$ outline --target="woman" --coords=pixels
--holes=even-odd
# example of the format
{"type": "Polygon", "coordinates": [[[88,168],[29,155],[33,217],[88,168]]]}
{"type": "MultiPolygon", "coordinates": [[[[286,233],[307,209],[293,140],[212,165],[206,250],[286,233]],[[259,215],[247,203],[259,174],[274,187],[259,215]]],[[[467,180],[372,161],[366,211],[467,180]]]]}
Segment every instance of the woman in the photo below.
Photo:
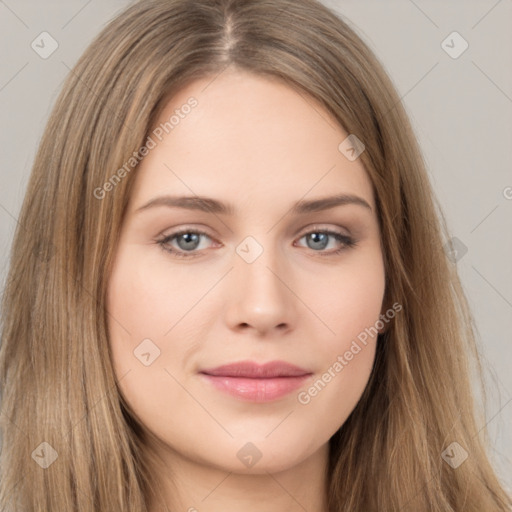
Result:
{"type": "Polygon", "coordinates": [[[48,511],[280,510],[343,511],[506,511],[512,503],[491,468],[480,436],[484,421],[473,409],[469,375],[473,362],[479,368],[469,310],[456,273],[443,250],[444,223],[436,218],[436,205],[414,134],[397,95],[377,59],[347,25],[316,1],[151,0],[135,3],[113,20],[83,54],[64,86],[41,141],[16,233],[4,303],[0,369],[2,392],[1,510],[48,511]]]}

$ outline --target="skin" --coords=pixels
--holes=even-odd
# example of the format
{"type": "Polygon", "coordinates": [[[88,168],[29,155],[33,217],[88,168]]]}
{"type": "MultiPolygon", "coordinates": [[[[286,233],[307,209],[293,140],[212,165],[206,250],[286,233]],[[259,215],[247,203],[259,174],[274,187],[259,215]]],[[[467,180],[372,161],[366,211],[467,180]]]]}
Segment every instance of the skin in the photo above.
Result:
{"type": "Polygon", "coordinates": [[[192,96],[199,102],[141,162],[136,175],[108,286],[109,333],[114,368],[123,397],[153,437],[147,447],[160,455],[161,464],[151,476],[162,485],[162,499],[153,498],[150,510],[247,511],[260,510],[264,498],[266,511],[327,511],[325,497],[328,442],[354,409],[368,382],[375,354],[375,336],[306,404],[298,402],[298,394],[310,388],[343,355],[362,331],[375,324],[382,312],[385,277],[378,222],[371,182],[359,158],[350,162],[337,148],[348,135],[321,105],[282,82],[229,68],[216,78],[198,80],[183,88],[163,109],[156,125],[164,122],[192,96]],[[198,371],[241,360],[266,361],[283,360],[313,372],[301,388],[266,404],[240,400],[211,386],[198,371]],[[234,205],[235,215],[216,214],[161,205],[136,211],[152,199],[165,194],[210,197],[234,205]],[[319,212],[294,215],[290,209],[296,201],[327,197],[336,193],[353,194],[363,198],[372,209],[349,203],[319,212]],[[193,249],[179,236],[166,244],[178,252],[195,252],[196,257],[178,258],[164,251],[157,241],[183,228],[194,228],[207,232],[193,249]],[[309,234],[333,230],[356,239],[357,245],[336,254],[332,252],[344,245],[331,235],[324,249],[309,234]],[[254,262],[248,264],[235,250],[250,235],[264,250],[254,262]],[[144,339],[151,339],[161,354],[147,367],[133,353],[144,339]],[[249,468],[236,455],[249,441],[258,448],[262,458],[249,468]]]}

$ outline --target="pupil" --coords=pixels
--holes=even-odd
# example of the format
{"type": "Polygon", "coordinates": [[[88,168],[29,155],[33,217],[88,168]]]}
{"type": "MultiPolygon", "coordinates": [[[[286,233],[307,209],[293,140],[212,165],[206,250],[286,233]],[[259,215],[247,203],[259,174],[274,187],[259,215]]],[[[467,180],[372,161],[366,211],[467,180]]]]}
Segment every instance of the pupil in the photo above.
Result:
{"type": "Polygon", "coordinates": [[[181,235],[181,239],[185,241],[183,249],[193,249],[197,243],[198,237],[199,235],[195,233],[188,233],[181,235]]]}
{"type": "Polygon", "coordinates": [[[319,243],[321,245],[313,248],[318,248],[322,249],[325,248],[327,240],[327,234],[323,233],[314,233],[310,235],[313,240],[314,245],[315,244],[319,243]]]}

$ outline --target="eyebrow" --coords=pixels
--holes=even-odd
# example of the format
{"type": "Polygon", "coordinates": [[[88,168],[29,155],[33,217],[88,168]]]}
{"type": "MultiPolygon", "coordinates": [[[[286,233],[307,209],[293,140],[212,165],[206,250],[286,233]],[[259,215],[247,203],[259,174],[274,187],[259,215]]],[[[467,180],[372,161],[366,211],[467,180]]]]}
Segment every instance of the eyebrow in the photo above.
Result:
{"type": "MultiPolygon", "coordinates": [[[[229,203],[224,203],[215,199],[203,196],[172,196],[167,195],[155,197],[135,211],[137,212],[147,210],[154,207],[161,206],[180,208],[191,210],[196,210],[215,214],[234,215],[236,211],[235,207],[229,203]]],[[[301,200],[294,204],[291,209],[292,214],[297,215],[322,211],[333,208],[337,206],[350,205],[356,205],[361,206],[372,211],[371,207],[367,201],[360,197],[352,194],[340,194],[311,200],[301,200]]]]}

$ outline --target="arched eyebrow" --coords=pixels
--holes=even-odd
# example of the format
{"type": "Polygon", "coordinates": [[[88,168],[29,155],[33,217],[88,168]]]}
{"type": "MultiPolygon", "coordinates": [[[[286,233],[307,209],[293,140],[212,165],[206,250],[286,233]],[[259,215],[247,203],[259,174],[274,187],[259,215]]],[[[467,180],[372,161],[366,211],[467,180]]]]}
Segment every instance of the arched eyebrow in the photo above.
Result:
{"type": "MultiPolygon", "coordinates": [[[[203,196],[175,196],[165,195],[153,198],[150,201],[136,209],[136,212],[144,211],[154,207],[161,206],[194,210],[223,215],[232,216],[236,214],[236,208],[230,203],[225,203],[215,199],[203,196]]],[[[350,194],[339,194],[335,195],[311,200],[301,200],[295,203],[290,209],[291,215],[300,215],[322,211],[339,206],[348,205],[357,205],[365,208],[372,212],[370,204],[364,199],[356,195],[350,194]]]]}

